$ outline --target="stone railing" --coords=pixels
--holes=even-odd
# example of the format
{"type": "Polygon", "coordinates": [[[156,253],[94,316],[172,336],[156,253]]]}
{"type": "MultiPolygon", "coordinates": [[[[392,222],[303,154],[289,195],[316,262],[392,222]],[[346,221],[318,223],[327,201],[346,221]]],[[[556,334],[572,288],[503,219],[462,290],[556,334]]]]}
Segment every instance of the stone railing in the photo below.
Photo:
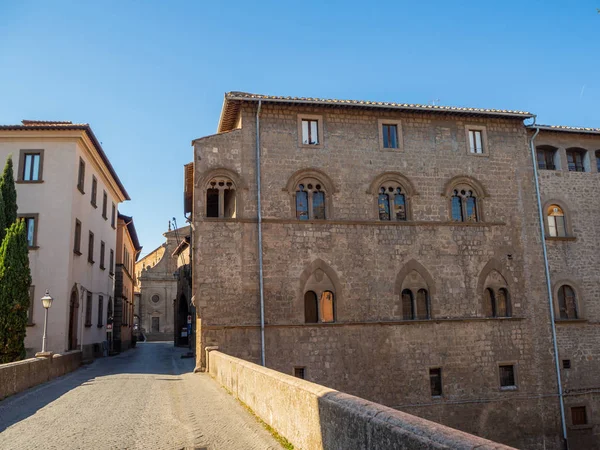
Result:
{"type": "Polygon", "coordinates": [[[487,440],[362,399],[238,359],[217,351],[215,347],[207,347],[206,352],[207,370],[214,379],[250,408],[256,415],[297,448],[306,450],[319,449],[406,449],[449,449],[508,450],[513,448],[487,440]]]}
{"type": "Polygon", "coordinates": [[[81,351],[74,351],[61,354],[55,354],[50,357],[46,357],[32,358],[16,362],[5,364],[0,364],[0,400],[11,395],[21,392],[29,388],[63,375],[77,369],[81,364],[81,351]]]}

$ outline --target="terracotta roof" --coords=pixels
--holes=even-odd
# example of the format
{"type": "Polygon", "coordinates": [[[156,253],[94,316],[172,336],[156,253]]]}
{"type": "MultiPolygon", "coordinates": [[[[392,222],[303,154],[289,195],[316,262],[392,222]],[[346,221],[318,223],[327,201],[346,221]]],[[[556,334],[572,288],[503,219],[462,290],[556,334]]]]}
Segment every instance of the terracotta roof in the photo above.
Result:
{"type": "Polygon", "coordinates": [[[233,128],[239,111],[240,102],[247,101],[257,101],[286,103],[290,104],[323,105],[339,107],[369,108],[379,108],[409,111],[415,111],[476,116],[483,116],[506,117],[524,119],[534,117],[531,113],[523,111],[475,108],[448,106],[414,104],[357,100],[323,99],[322,98],[273,96],[233,91],[225,94],[224,103],[219,124],[218,132],[226,131],[233,128]]]}
{"type": "Polygon", "coordinates": [[[562,132],[580,133],[595,134],[600,134],[600,128],[580,127],[575,127],[556,125],[529,125],[528,128],[533,129],[539,128],[540,130],[562,132]]]}
{"type": "Polygon", "coordinates": [[[68,121],[45,121],[23,120],[21,125],[0,125],[0,130],[15,131],[48,130],[80,130],[85,131],[92,142],[99,155],[117,184],[123,195],[126,200],[131,200],[127,192],[113,167],[105,153],[100,143],[94,134],[89,124],[82,123],[80,124],[74,124],[68,121]]]}
{"type": "Polygon", "coordinates": [[[122,220],[124,221],[135,248],[136,252],[136,261],[143,247],[140,245],[136,229],[133,221],[133,217],[124,215],[118,211],[118,219],[122,220]]]}

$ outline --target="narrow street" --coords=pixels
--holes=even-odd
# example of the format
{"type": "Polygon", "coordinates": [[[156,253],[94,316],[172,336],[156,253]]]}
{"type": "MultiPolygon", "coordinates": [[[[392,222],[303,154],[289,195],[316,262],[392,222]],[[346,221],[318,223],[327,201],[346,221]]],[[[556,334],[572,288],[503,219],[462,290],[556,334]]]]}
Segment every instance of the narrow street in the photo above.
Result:
{"type": "Polygon", "coordinates": [[[93,363],[63,377],[38,386],[0,402],[0,449],[6,449],[220,449],[273,449],[281,447],[258,421],[206,374],[193,374],[194,360],[179,358],[185,351],[174,347],[171,343],[141,343],[135,348],[115,357],[99,359],[93,363]]]}

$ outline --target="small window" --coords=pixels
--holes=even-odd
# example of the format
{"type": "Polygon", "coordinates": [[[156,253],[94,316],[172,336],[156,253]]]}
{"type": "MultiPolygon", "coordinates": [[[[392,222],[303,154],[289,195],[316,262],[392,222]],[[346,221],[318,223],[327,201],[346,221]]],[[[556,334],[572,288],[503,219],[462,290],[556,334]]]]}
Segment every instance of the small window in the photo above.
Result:
{"type": "Polygon", "coordinates": [[[95,262],[93,252],[94,254],[94,233],[90,231],[89,230],[88,250],[88,262],[92,263],[93,264],[95,262]]]}
{"type": "Polygon", "coordinates": [[[494,291],[490,288],[486,288],[484,292],[484,299],[485,317],[496,317],[497,313],[496,312],[496,303],[494,291]]]}
{"type": "Polygon", "coordinates": [[[30,326],[34,325],[33,316],[34,312],[35,296],[35,286],[31,285],[29,289],[29,296],[30,304],[27,313],[27,325],[30,326]]]}
{"type": "Polygon", "coordinates": [[[394,183],[383,186],[379,188],[378,203],[379,219],[383,221],[387,220],[402,221],[407,221],[406,204],[406,197],[403,188],[394,183]]]}
{"type": "Polygon", "coordinates": [[[108,200],[106,191],[103,191],[103,199],[102,212],[102,216],[106,221],[107,219],[107,200],[108,200]]]}
{"type": "Polygon", "coordinates": [[[579,149],[567,149],[568,170],[572,172],[585,172],[584,160],[585,154],[585,150],[579,149]]]}
{"type": "Polygon", "coordinates": [[[19,216],[24,220],[28,246],[30,248],[37,248],[37,214],[36,215],[26,216],[28,215],[19,216]]]}
{"type": "Polygon", "coordinates": [[[111,216],[111,225],[114,229],[116,226],[116,221],[115,223],[116,217],[116,207],[114,203],[112,203],[111,216]]]}
{"type": "Polygon", "coordinates": [[[541,146],[536,149],[537,157],[538,168],[542,170],[556,170],[555,159],[556,153],[556,149],[551,147],[541,146]]]}
{"type": "Polygon", "coordinates": [[[112,275],[114,274],[114,250],[112,249],[110,250],[109,265],[109,274],[112,275]]]}
{"type": "Polygon", "coordinates": [[[547,213],[548,227],[548,232],[549,236],[554,237],[564,237],[567,235],[566,230],[565,216],[563,210],[557,205],[552,205],[548,207],[547,213]]]}
{"type": "Polygon", "coordinates": [[[318,323],[318,307],[317,296],[315,292],[311,291],[307,291],[304,296],[305,316],[305,323],[318,323]]]}
{"type": "Polygon", "coordinates": [[[88,291],[87,293],[86,300],[85,324],[86,328],[92,325],[92,310],[93,306],[92,293],[88,291]]]}
{"type": "Polygon", "coordinates": [[[96,208],[97,206],[97,180],[95,176],[93,176],[92,179],[91,201],[92,206],[96,208]]]}
{"type": "Polygon", "coordinates": [[[430,318],[429,307],[429,297],[427,289],[420,289],[417,291],[416,312],[416,318],[421,320],[425,320],[430,318]]]}
{"type": "Polygon", "coordinates": [[[578,317],[576,296],[574,291],[572,287],[568,285],[562,285],[558,291],[559,317],[562,319],[577,319],[578,317]]]}
{"type": "Polygon", "coordinates": [[[319,137],[319,131],[318,120],[308,119],[302,119],[302,145],[319,145],[320,142],[319,137]]]}
{"type": "Polygon", "coordinates": [[[514,368],[514,365],[499,365],[500,385],[502,387],[516,387],[514,368]]]}
{"type": "Polygon", "coordinates": [[[75,227],[74,240],[74,247],[73,249],[75,253],[80,255],[81,253],[81,230],[82,226],[80,221],[76,219],[75,227]]]}
{"type": "Polygon", "coordinates": [[[404,289],[401,294],[402,308],[402,316],[404,320],[412,320],[415,318],[414,309],[413,294],[410,289],[404,289]]]}
{"type": "Polygon", "coordinates": [[[470,152],[474,154],[483,154],[484,151],[483,146],[483,135],[481,130],[468,130],[469,138],[470,152]]]}
{"type": "Polygon", "coordinates": [[[571,410],[572,425],[574,426],[583,425],[587,425],[588,421],[587,420],[587,416],[586,407],[584,406],[580,406],[576,407],[572,407],[571,410]]]}
{"type": "Polygon", "coordinates": [[[85,174],[85,163],[81,157],[79,163],[78,182],[77,187],[79,191],[83,194],[84,194],[85,174]]]}
{"type": "Polygon", "coordinates": [[[383,143],[383,147],[385,148],[398,149],[398,128],[396,124],[383,124],[382,127],[383,143]]]}
{"type": "Polygon", "coordinates": [[[451,200],[451,212],[453,221],[462,222],[475,222],[479,221],[479,214],[478,210],[477,197],[474,191],[466,188],[464,189],[454,189],[451,200]]]}
{"type": "Polygon", "coordinates": [[[100,252],[100,269],[105,270],[105,242],[103,241],[101,241],[100,252]]]}
{"type": "Polygon", "coordinates": [[[294,370],[294,375],[296,378],[305,379],[305,367],[295,367],[294,370]]]}
{"type": "Polygon", "coordinates": [[[322,220],[326,219],[326,196],[322,186],[318,181],[308,179],[298,184],[296,192],[296,218],[300,220],[318,219],[322,220]]]}
{"type": "Polygon", "coordinates": [[[22,150],[20,157],[20,170],[18,174],[18,181],[25,182],[38,182],[42,180],[43,150],[29,151],[22,150]]]}
{"type": "Polygon", "coordinates": [[[159,295],[155,294],[151,297],[151,301],[155,304],[158,304],[160,300],[160,299],[159,295]]]}
{"type": "Polygon", "coordinates": [[[441,368],[434,368],[429,370],[431,394],[433,397],[442,396],[442,387],[441,368]]]}
{"type": "Polygon", "coordinates": [[[101,295],[99,295],[98,300],[99,298],[98,309],[98,320],[97,325],[98,327],[102,327],[103,325],[103,318],[104,320],[103,311],[103,296],[101,295]]]}
{"type": "Polygon", "coordinates": [[[570,369],[571,367],[571,360],[567,359],[563,360],[562,361],[563,369],[570,369]]]}

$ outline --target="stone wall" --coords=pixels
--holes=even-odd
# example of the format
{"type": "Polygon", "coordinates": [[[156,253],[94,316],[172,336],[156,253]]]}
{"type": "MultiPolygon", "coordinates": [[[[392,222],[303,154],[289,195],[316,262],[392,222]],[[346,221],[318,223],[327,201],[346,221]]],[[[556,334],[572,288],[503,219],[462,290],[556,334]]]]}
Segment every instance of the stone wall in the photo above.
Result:
{"type": "MultiPolygon", "coordinates": [[[[308,380],[504,443],[525,448],[560,448],[560,423],[547,301],[531,160],[525,128],[520,120],[319,107],[287,107],[264,103],[261,114],[262,187],[266,366],[288,374],[302,366],[308,380]],[[326,190],[327,220],[296,220],[294,209],[295,181],[304,173],[316,177],[326,190]],[[403,181],[407,196],[408,222],[382,222],[377,216],[377,193],[380,179],[390,173],[403,181]],[[311,277],[327,277],[335,296],[334,323],[304,323],[304,292],[311,277]],[[468,180],[478,192],[481,221],[476,223],[451,223],[449,189],[456,180],[468,180]],[[402,320],[401,288],[413,275],[422,279],[430,295],[431,320],[402,320]],[[485,318],[483,303],[486,279],[493,272],[506,281],[513,311],[510,318],[485,318]],[[298,113],[322,116],[324,135],[321,149],[298,146],[298,113]],[[391,119],[402,122],[402,149],[390,151],[379,148],[378,120],[391,119]],[[487,155],[469,155],[465,129],[468,124],[487,127],[487,155]],[[518,386],[513,390],[500,389],[498,372],[501,362],[515,365],[518,386]],[[429,369],[442,368],[443,396],[431,396],[429,369]]],[[[194,293],[198,310],[198,349],[215,344],[228,354],[255,362],[260,361],[259,297],[257,247],[255,160],[255,105],[241,105],[241,129],[195,140],[194,245],[194,293]],[[206,185],[215,174],[229,176],[236,186],[237,217],[217,219],[206,217],[206,185]]],[[[201,350],[198,365],[203,365],[201,350]]]]}
{"type": "Polygon", "coordinates": [[[0,365],[0,400],[4,398],[68,373],[77,369],[81,363],[82,355],[80,351],[72,351],[61,354],[56,354],[51,358],[33,358],[11,363],[0,365]]]}
{"type": "Polygon", "coordinates": [[[312,383],[232,357],[217,351],[211,351],[207,359],[209,371],[215,380],[251,409],[255,414],[296,447],[307,450],[318,449],[344,450],[353,448],[418,449],[486,449],[509,450],[509,447],[450,428],[356,397],[312,383]]]}

